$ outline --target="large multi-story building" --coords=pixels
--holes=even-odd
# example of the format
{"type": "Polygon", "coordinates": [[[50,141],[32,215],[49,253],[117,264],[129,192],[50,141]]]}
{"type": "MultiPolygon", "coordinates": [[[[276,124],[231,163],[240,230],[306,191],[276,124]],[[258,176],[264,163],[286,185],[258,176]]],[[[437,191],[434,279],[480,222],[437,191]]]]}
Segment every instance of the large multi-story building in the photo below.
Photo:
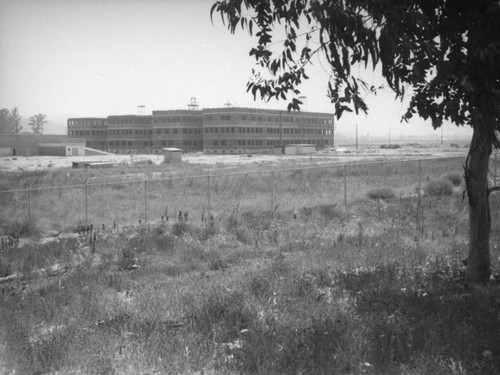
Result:
{"type": "Polygon", "coordinates": [[[203,151],[207,153],[239,153],[264,151],[292,144],[314,144],[320,147],[332,144],[333,124],[332,114],[307,112],[294,112],[233,107],[223,107],[225,108],[203,109],[203,151]]]}
{"type": "Polygon", "coordinates": [[[67,123],[68,129],[68,137],[73,138],[85,138],[87,147],[103,150],[108,149],[107,136],[107,126],[105,118],[99,118],[89,117],[87,118],[80,118],[68,119],[67,123]]]}
{"type": "Polygon", "coordinates": [[[201,151],[208,153],[242,153],[271,151],[278,147],[296,144],[315,144],[318,148],[332,144],[333,124],[333,116],[327,113],[307,112],[293,112],[235,107],[212,108],[199,110],[194,105],[188,110],[154,110],[151,116],[126,115],[122,116],[109,116],[105,119],[90,118],[68,119],[68,137],[86,137],[88,147],[115,152],[160,152],[163,147],[177,147],[189,152],[201,151]]]}
{"type": "Polygon", "coordinates": [[[158,150],[164,147],[175,147],[191,152],[203,150],[203,135],[202,131],[203,123],[203,112],[195,110],[167,110],[163,111],[153,111],[153,147],[158,150]]]}
{"type": "Polygon", "coordinates": [[[108,149],[114,152],[124,151],[127,152],[144,152],[148,153],[152,152],[153,146],[152,116],[126,115],[120,116],[107,116],[107,127],[108,149]]]}

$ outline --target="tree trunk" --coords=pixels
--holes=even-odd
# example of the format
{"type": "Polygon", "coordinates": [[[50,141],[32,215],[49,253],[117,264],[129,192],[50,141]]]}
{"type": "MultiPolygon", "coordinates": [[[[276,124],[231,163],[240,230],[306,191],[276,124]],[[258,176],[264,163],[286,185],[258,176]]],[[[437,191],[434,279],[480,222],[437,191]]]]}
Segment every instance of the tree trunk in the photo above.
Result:
{"type": "Polygon", "coordinates": [[[491,221],[488,192],[488,172],[489,160],[492,150],[492,144],[482,132],[479,126],[475,126],[473,135],[469,151],[464,168],[464,172],[469,205],[469,253],[468,257],[465,277],[467,281],[476,282],[484,282],[488,280],[490,276],[490,237],[491,221]]]}

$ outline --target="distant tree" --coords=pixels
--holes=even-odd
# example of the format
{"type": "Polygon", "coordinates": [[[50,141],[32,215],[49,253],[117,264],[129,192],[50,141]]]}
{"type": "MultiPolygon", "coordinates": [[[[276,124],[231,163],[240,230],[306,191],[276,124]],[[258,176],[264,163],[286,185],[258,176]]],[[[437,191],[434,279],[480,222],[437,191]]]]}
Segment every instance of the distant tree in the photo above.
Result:
{"type": "Polygon", "coordinates": [[[32,128],[33,134],[43,134],[43,128],[46,123],[47,123],[46,116],[46,115],[40,113],[30,117],[28,125],[32,128]]]}
{"type": "Polygon", "coordinates": [[[11,122],[10,127],[11,133],[16,134],[20,134],[23,128],[21,124],[21,117],[20,115],[17,107],[15,107],[11,110],[10,117],[11,122]]]}
{"type": "Polygon", "coordinates": [[[14,107],[10,112],[8,108],[4,108],[0,110],[0,133],[9,134],[19,134],[22,129],[22,125],[20,124],[21,118],[17,107],[14,107]]]}
{"type": "Polygon", "coordinates": [[[474,130],[464,170],[469,207],[469,253],[465,279],[472,281],[487,281],[491,275],[490,238],[491,221],[488,195],[493,191],[487,183],[489,160],[493,147],[499,148],[500,112],[500,4],[498,0],[321,0],[225,0],[214,3],[210,13],[218,12],[232,34],[240,27],[256,37],[256,46],[249,52],[261,67],[247,84],[247,90],[268,100],[273,97],[287,99],[288,93],[293,95],[288,106],[289,110],[298,110],[300,106],[298,85],[307,77],[305,72],[313,56],[321,55],[332,68],[327,93],[334,105],[337,118],[345,111],[368,111],[362,94],[377,90],[362,80],[352,66],[379,67],[389,87],[402,99],[409,88],[412,100],[403,119],[408,120],[416,114],[425,119],[431,119],[434,128],[440,127],[445,119],[459,125],[470,125],[474,130]],[[282,40],[275,42],[273,38],[282,36],[282,40]]]}
{"type": "Polygon", "coordinates": [[[8,134],[10,129],[10,112],[7,108],[3,108],[1,109],[0,110],[0,134],[8,134]]]}

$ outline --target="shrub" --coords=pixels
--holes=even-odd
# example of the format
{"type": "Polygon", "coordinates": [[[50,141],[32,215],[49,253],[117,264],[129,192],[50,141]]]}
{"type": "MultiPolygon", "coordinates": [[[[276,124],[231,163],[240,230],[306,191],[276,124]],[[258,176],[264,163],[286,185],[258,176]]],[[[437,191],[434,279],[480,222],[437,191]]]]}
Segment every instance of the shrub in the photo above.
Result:
{"type": "Polygon", "coordinates": [[[453,186],[449,179],[440,179],[438,180],[432,180],[428,182],[424,189],[425,193],[432,196],[436,196],[451,195],[453,191],[453,186]]]}
{"type": "Polygon", "coordinates": [[[220,228],[220,224],[215,220],[211,220],[206,223],[206,224],[199,235],[199,240],[204,241],[211,237],[216,235],[219,232],[220,228]]]}
{"type": "Polygon", "coordinates": [[[191,233],[191,228],[189,224],[184,221],[177,221],[172,227],[172,234],[178,237],[180,237],[185,233],[191,233]]]}
{"type": "Polygon", "coordinates": [[[462,174],[458,172],[450,172],[443,176],[443,179],[448,180],[455,186],[459,186],[461,184],[462,180],[462,174]]]}
{"type": "Polygon", "coordinates": [[[33,220],[27,221],[19,221],[15,222],[7,223],[3,225],[2,232],[6,235],[14,237],[14,238],[27,237],[38,235],[40,231],[36,224],[33,220]]]}
{"type": "Polygon", "coordinates": [[[390,188],[378,188],[370,190],[367,194],[367,197],[374,200],[387,200],[391,199],[395,197],[395,195],[394,191],[390,188]]]}
{"type": "Polygon", "coordinates": [[[271,294],[272,292],[271,283],[268,278],[265,277],[260,275],[255,275],[252,279],[250,283],[250,289],[253,295],[258,298],[268,298],[271,294]]]}
{"type": "Polygon", "coordinates": [[[3,262],[1,258],[0,260],[0,277],[4,277],[9,276],[12,272],[10,265],[3,262]]]}
{"type": "Polygon", "coordinates": [[[118,265],[120,269],[129,269],[133,267],[133,266],[137,264],[137,259],[135,254],[135,250],[134,250],[130,248],[124,248],[122,251],[122,255],[120,259],[119,260],[118,265]]]}
{"type": "Polygon", "coordinates": [[[240,242],[248,245],[252,243],[252,236],[250,232],[247,227],[248,226],[242,225],[237,227],[235,231],[236,237],[240,242]]]}

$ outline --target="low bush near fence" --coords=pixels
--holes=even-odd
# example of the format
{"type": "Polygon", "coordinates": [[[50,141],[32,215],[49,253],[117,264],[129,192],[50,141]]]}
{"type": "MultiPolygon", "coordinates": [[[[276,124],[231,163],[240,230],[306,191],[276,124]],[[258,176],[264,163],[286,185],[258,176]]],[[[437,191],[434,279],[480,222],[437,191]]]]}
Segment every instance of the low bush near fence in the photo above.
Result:
{"type": "Polygon", "coordinates": [[[378,189],[374,189],[370,190],[367,194],[367,197],[374,200],[387,200],[391,199],[395,197],[395,195],[394,191],[390,188],[376,188],[378,189]]]}
{"type": "Polygon", "coordinates": [[[455,186],[459,186],[462,182],[463,178],[462,174],[458,172],[449,172],[442,177],[443,179],[448,180],[455,186]]]}
{"type": "Polygon", "coordinates": [[[452,182],[448,179],[440,179],[438,180],[433,180],[427,183],[427,184],[424,188],[425,193],[432,196],[436,196],[451,195],[453,192],[453,186],[452,182]]]}

